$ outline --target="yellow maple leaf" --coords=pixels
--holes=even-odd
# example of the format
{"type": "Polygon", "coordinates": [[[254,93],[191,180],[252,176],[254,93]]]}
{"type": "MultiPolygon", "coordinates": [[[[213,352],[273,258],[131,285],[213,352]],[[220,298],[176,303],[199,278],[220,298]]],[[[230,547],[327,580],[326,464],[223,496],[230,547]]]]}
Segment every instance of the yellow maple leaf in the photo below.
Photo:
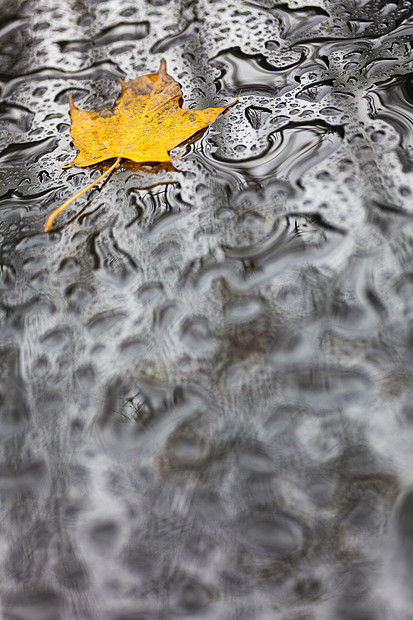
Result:
{"type": "Polygon", "coordinates": [[[113,108],[94,113],[78,109],[73,102],[72,96],[69,97],[71,121],[71,133],[74,145],[79,151],[75,158],[68,166],[89,166],[114,157],[115,161],[99,178],[72,197],[51,213],[45,224],[45,232],[50,231],[57,216],[76,199],[102,180],[118,165],[123,157],[137,163],[159,163],[171,161],[170,151],[213,123],[219,115],[234,103],[221,107],[198,110],[185,109],[179,106],[183,94],[178,83],[167,73],[165,60],[162,59],[158,72],[142,76],[127,82],[120,80],[122,91],[113,108]]]}

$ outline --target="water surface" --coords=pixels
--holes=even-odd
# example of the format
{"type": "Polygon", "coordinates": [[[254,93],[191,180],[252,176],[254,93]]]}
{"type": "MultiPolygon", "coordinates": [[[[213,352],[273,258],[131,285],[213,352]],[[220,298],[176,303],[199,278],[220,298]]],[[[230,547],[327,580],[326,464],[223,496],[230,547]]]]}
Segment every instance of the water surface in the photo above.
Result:
{"type": "Polygon", "coordinates": [[[413,428],[412,386],[413,248],[413,10],[411,2],[307,0],[236,2],[225,0],[110,0],[100,1],[13,0],[0,6],[0,389],[1,605],[6,620],[131,620],[201,618],[218,620],[409,620],[412,608],[413,428]],[[60,169],[75,156],[69,132],[68,95],[71,91],[78,106],[92,111],[111,106],[119,93],[118,80],[157,70],[162,57],[183,88],[185,105],[199,109],[240,99],[198,142],[186,148],[174,171],[145,174],[126,164],[62,214],[52,235],[43,234],[44,221],[54,208],[101,173],[97,168],[60,169]]]}

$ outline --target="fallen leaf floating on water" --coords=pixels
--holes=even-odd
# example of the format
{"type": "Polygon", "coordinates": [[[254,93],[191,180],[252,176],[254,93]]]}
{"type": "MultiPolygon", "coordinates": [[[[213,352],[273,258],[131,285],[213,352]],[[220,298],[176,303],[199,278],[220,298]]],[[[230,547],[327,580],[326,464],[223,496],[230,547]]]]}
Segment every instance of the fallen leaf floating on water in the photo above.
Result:
{"type": "Polygon", "coordinates": [[[162,59],[158,72],[142,76],[127,82],[120,80],[122,91],[113,108],[94,113],[78,109],[73,102],[72,96],[69,97],[71,122],[71,133],[74,145],[79,151],[74,160],[67,167],[74,165],[80,167],[92,165],[111,158],[116,158],[113,164],[97,179],[66,201],[49,216],[45,224],[45,232],[51,231],[56,217],[75,200],[110,174],[123,158],[139,163],[154,163],[171,162],[170,151],[213,123],[219,115],[236,102],[222,107],[194,110],[181,108],[179,104],[182,97],[180,85],[167,73],[165,60],[162,59]]]}

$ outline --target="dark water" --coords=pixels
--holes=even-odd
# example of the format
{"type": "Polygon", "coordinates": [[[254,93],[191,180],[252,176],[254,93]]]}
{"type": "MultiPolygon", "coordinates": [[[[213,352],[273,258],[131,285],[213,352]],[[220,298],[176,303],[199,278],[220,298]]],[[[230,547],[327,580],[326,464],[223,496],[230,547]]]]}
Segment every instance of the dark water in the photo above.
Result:
{"type": "Polygon", "coordinates": [[[0,552],[1,613],[4,620],[161,620],[195,618],[222,620],[412,620],[413,612],[413,6],[411,1],[263,0],[109,0],[105,1],[3,0],[0,11],[0,290],[0,552]],[[112,104],[120,90],[115,80],[157,70],[161,57],[182,85],[186,105],[200,108],[240,99],[177,163],[178,172],[143,173],[125,165],[60,216],[55,233],[43,234],[44,219],[56,206],[101,173],[94,168],[59,169],[75,156],[69,133],[68,92],[80,106],[93,111],[112,104]]]}

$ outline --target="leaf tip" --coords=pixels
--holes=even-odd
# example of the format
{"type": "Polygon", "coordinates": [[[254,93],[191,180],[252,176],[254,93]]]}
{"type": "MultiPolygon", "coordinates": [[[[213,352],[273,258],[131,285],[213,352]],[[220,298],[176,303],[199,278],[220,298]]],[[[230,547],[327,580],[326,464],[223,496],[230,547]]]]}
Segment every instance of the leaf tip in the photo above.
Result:
{"type": "Polygon", "coordinates": [[[166,75],[167,73],[166,60],[163,58],[162,57],[160,64],[160,66],[158,70],[158,75],[161,76],[161,77],[166,75]]]}
{"type": "Polygon", "coordinates": [[[69,94],[69,103],[70,109],[71,111],[78,110],[78,109],[74,103],[73,100],[72,94],[69,94]]]}

